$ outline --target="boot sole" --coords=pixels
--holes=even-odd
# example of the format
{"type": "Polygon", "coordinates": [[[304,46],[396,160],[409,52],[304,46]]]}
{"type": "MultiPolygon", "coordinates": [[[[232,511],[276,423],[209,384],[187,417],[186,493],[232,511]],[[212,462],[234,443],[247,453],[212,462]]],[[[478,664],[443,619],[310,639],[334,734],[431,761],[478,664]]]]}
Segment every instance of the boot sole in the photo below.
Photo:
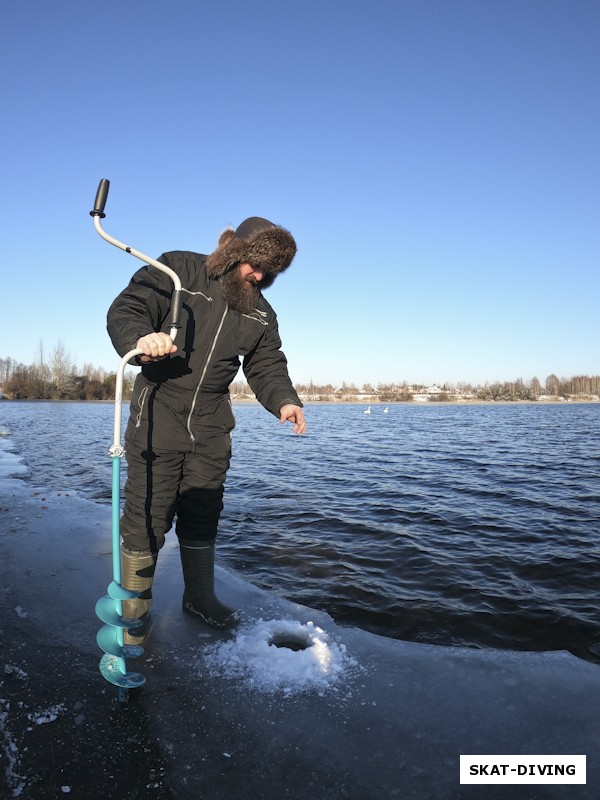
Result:
{"type": "Polygon", "coordinates": [[[234,611],[222,621],[216,620],[203,614],[188,602],[182,601],[182,608],[183,612],[197,619],[201,620],[211,627],[222,630],[234,627],[239,623],[240,619],[238,614],[234,611]]]}

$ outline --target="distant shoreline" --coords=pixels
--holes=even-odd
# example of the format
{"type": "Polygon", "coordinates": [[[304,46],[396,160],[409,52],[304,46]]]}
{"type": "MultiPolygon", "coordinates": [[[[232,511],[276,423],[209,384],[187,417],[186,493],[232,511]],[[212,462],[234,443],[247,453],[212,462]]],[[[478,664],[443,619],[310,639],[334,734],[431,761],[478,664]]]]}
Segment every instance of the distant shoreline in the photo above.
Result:
{"type": "MultiPolygon", "coordinates": [[[[600,404],[600,399],[583,398],[579,399],[574,398],[566,399],[559,398],[552,400],[498,400],[464,399],[437,401],[427,400],[387,401],[355,398],[349,399],[312,400],[301,398],[305,406],[316,405],[347,405],[382,406],[386,407],[411,405],[418,406],[455,406],[478,405],[558,405],[581,404],[600,404]]],[[[248,404],[259,404],[255,398],[238,399],[232,398],[232,403],[241,405],[248,404]]]]}
{"type": "MultiPolygon", "coordinates": [[[[456,406],[479,405],[554,405],[585,404],[600,404],[600,399],[576,397],[532,400],[517,400],[450,399],[441,401],[429,400],[384,401],[368,397],[364,398],[338,398],[323,400],[316,400],[301,398],[304,406],[317,405],[336,405],[393,406],[456,406]]],[[[25,398],[23,399],[8,399],[0,400],[0,410],[4,403],[37,403],[70,404],[83,403],[93,405],[114,405],[114,400],[51,399],[35,398],[25,398]]],[[[238,398],[232,397],[231,402],[235,405],[261,405],[255,397],[238,398]]],[[[129,399],[123,401],[123,405],[128,405],[129,399]]]]}

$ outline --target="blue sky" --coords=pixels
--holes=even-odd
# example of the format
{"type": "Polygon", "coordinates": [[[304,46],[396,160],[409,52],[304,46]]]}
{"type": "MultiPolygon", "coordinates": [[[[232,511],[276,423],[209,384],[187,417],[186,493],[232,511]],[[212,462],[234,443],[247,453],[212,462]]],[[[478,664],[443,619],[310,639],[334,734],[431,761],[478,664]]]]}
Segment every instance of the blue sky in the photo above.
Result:
{"type": "Polygon", "coordinates": [[[32,364],[42,341],[47,353],[61,340],[76,361],[114,369],[118,363],[105,331],[105,310],[139,263],[98,238],[89,215],[99,178],[111,179],[105,230],[153,257],[172,248],[211,252],[222,229],[252,215],[265,216],[292,230],[300,249],[293,266],[265,295],[276,309],[294,382],[473,382],[598,373],[598,313],[600,245],[600,4],[595,0],[285,0],[258,2],[186,0],[110,0],[100,3],[30,0],[2,6],[3,105],[0,223],[3,233],[1,356],[32,364]]]}

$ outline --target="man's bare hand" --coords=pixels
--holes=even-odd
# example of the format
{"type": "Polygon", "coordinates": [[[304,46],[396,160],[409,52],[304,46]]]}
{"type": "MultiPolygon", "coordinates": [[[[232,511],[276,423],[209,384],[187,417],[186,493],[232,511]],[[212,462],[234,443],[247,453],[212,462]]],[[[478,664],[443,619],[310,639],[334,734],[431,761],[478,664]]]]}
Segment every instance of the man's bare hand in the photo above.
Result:
{"type": "Polygon", "coordinates": [[[171,338],[168,334],[161,332],[156,332],[142,337],[138,341],[136,347],[143,350],[143,355],[138,356],[140,363],[146,363],[159,361],[178,350],[177,347],[173,342],[171,338]]]}
{"type": "Polygon", "coordinates": [[[304,413],[301,407],[291,404],[286,404],[280,410],[280,421],[282,424],[288,421],[294,423],[293,429],[294,433],[300,435],[304,433],[306,429],[306,423],[304,413]]]}

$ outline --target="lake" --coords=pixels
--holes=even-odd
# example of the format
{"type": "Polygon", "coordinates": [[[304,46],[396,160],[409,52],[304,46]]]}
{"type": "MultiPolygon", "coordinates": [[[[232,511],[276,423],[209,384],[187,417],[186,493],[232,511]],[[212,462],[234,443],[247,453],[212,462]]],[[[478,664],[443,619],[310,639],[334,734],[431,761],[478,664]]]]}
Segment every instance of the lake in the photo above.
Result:
{"type": "MultiPolygon", "coordinates": [[[[563,404],[407,405],[373,406],[371,415],[360,405],[308,404],[308,435],[299,438],[256,404],[234,405],[237,422],[217,551],[219,561],[258,585],[293,600],[329,612],[338,623],[358,626],[385,636],[436,644],[528,650],[566,649],[584,658],[600,661],[588,647],[600,644],[598,581],[600,569],[600,404],[563,404]]],[[[27,465],[22,479],[47,492],[72,491],[109,508],[111,485],[112,404],[1,401],[0,442],[27,465]]]]}

